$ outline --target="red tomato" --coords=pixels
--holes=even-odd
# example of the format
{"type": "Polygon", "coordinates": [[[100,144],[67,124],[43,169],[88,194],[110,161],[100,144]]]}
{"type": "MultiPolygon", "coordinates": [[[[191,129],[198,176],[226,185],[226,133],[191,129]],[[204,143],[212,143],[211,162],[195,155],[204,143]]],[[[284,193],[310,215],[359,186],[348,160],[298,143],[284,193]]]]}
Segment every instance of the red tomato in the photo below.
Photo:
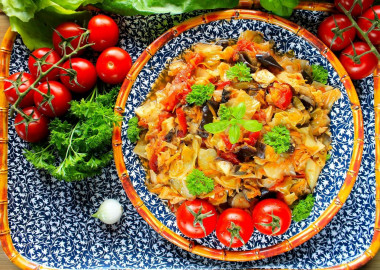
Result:
{"type": "Polygon", "coordinates": [[[204,200],[198,199],[190,201],[184,201],[178,209],[176,214],[177,220],[177,224],[180,231],[185,235],[191,238],[201,238],[205,237],[213,232],[216,226],[217,220],[217,213],[214,206],[208,202],[204,200]]]}
{"type": "MultiPolygon", "coordinates": [[[[374,24],[368,20],[374,20],[375,18],[375,14],[376,12],[378,18],[380,18],[380,5],[376,5],[378,6],[372,6],[374,7],[368,9],[363,13],[361,17],[358,18],[357,22],[359,27],[365,32],[366,32],[370,29],[369,28],[374,24]]],[[[368,36],[371,42],[375,45],[379,45],[380,43],[380,28],[378,23],[376,28],[368,33],[368,36]]],[[[364,41],[364,39],[360,33],[358,31],[358,37],[364,41]]]]}
{"type": "Polygon", "coordinates": [[[230,208],[222,212],[217,222],[216,229],[216,233],[217,237],[222,244],[226,246],[234,248],[242,246],[248,242],[254,230],[254,228],[251,216],[245,211],[241,209],[237,208],[230,208]]]}
{"type": "MultiPolygon", "coordinates": [[[[19,96],[14,86],[10,81],[16,82],[15,83],[20,86],[18,86],[18,91],[21,93],[25,92],[29,87],[31,85],[35,82],[35,77],[28,73],[22,72],[17,72],[8,77],[7,80],[10,80],[4,82],[4,93],[9,103],[14,104],[17,100],[19,96]]],[[[34,90],[31,90],[22,100],[19,104],[18,107],[22,108],[34,105],[33,94],[34,90]]]]}
{"type": "Polygon", "coordinates": [[[285,83],[274,82],[272,86],[269,87],[269,91],[270,93],[271,99],[274,105],[283,110],[284,110],[288,107],[292,100],[292,96],[293,96],[291,87],[289,84],[285,83]]]}
{"type": "MultiPolygon", "coordinates": [[[[224,159],[225,160],[230,162],[235,165],[239,165],[240,163],[239,159],[238,159],[236,154],[231,152],[224,152],[220,151],[218,154],[220,158],[224,159]]],[[[233,146],[232,144],[231,149],[233,146]]]]}
{"type": "Polygon", "coordinates": [[[96,43],[91,46],[95,51],[102,51],[107,48],[115,46],[117,44],[119,37],[119,30],[117,25],[114,20],[110,17],[105,15],[98,15],[91,18],[88,25],[88,30],[90,30],[90,34],[88,39],[88,43],[96,43]]]}
{"type": "MultiPolygon", "coordinates": [[[[80,26],[75,23],[71,22],[65,22],[56,27],[52,37],[53,41],[54,48],[60,55],[64,55],[63,49],[61,48],[60,44],[62,40],[61,36],[65,39],[77,36],[77,37],[70,42],[71,45],[74,49],[77,48],[80,40],[80,35],[84,33],[84,31],[80,26]]],[[[66,48],[66,54],[70,54],[73,50],[71,48],[67,47],[66,48]]],[[[78,56],[83,53],[84,50],[81,50],[75,55],[78,56]]],[[[81,45],[82,47],[85,43],[85,40],[82,40],[81,45]]]]}
{"type": "Polygon", "coordinates": [[[19,114],[16,115],[14,125],[15,123],[15,129],[20,138],[26,141],[31,142],[36,142],[40,141],[44,139],[48,136],[49,132],[48,128],[49,120],[47,117],[39,112],[36,107],[28,107],[23,109],[23,112],[31,117],[35,120],[27,123],[23,116],[19,114]]]}
{"type": "MultiPolygon", "coordinates": [[[[362,79],[368,76],[373,72],[377,65],[378,61],[376,55],[372,52],[365,55],[360,58],[360,63],[356,63],[345,54],[354,55],[353,46],[349,46],[343,50],[339,58],[339,59],[351,78],[352,79],[357,80],[362,79]]],[[[365,52],[370,50],[370,48],[366,43],[362,42],[356,42],[353,44],[357,54],[359,55],[365,52]]]]}
{"type": "Polygon", "coordinates": [[[65,62],[62,67],[68,69],[74,69],[76,72],[76,81],[67,74],[69,73],[61,68],[60,74],[60,78],[63,84],[70,90],[77,93],[83,93],[88,91],[92,89],[96,83],[97,77],[95,66],[89,61],[85,59],[81,58],[71,58],[71,68],[70,65],[70,60],[65,62]]]}
{"type": "MultiPolygon", "coordinates": [[[[366,10],[373,4],[374,0],[361,0],[362,2],[362,6],[361,8],[359,4],[356,4],[351,13],[353,17],[359,16],[362,12],[366,10]]],[[[349,11],[353,4],[355,0],[335,0],[334,2],[337,9],[343,13],[343,10],[339,7],[339,3],[347,10],[349,11]]]]}
{"type": "Polygon", "coordinates": [[[254,208],[252,213],[253,221],[255,228],[262,233],[268,235],[279,235],[284,233],[289,227],[291,223],[291,219],[292,215],[291,211],[288,205],[284,202],[280,200],[271,198],[260,201],[254,208]]]}
{"type": "Polygon", "coordinates": [[[70,107],[69,103],[72,99],[70,91],[62,84],[56,81],[51,81],[45,82],[38,86],[39,91],[46,94],[50,91],[51,98],[50,100],[51,106],[48,100],[41,95],[40,93],[36,92],[34,94],[34,101],[39,111],[44,114],[50,117],[61,116],[67,112],[70,107]]]}
{"type": "MultiPolygon", "coordinates": [[[[50,64],[45,64],[41,66],[41,68],[42,72],[46,72],[52,65],[58,62],[61,58],[57,52],[52,49],[48,48],[41,48],[36,50],[29,56],[28,63],[28,67],[30,71],[30,72],[33,76],[37,77],[39,76],[39,72],[37,63],[35,58],[39,59],[46,55],[47,54],[49,54],[45,60],[45,62],[50,64]]],[[[50,71],[47,75],[42,78],[42,81],[50,80],[54,80],[58,79],[59,73],[59,68],[54,68],[54,69],[50,71]]]]}
{"type": "Polygon", "coordinates": [[[255,146],[255,145],[257,141],[260,137],[261,133],[261,131],[256,131],[258,132],[251,132],[250,131],[249,136],[246,140],[246,142],[250,145],[255,146]]]}
{"type": "Polygon", "coordinates": [[[98,58],[96,65],[96,70],[98,75],[101,80],[107,83],[112,84],[117,84],[123,82],[132,65],[132,61],[130,55],[124,50],[120,48],[116,47],[110,47],[102,52],[98,58]]]}
{"type": "Polygon", "coordinates": [[[320,25],[318,29],[318,36],[331,50],[338,51],[343,49],[349,45],[355,38],[356,32],[355,28],[351,28],[343,32],[342,35],[343,39],[338,37],[333,41],[335,34],[333,31],[338,27],[342,29],[352,25],[352,24],[347,16],[342,14],[335,14],[325,19],[320,25]]]}
{"type": "Polygon", "coordinates": [[[182,107],[176,109],[177,118],[178,118],[179,125],[181,129],[184,133],[186,136],[187,130],[187,125],[186,116],[182,108],[182,107]]]}

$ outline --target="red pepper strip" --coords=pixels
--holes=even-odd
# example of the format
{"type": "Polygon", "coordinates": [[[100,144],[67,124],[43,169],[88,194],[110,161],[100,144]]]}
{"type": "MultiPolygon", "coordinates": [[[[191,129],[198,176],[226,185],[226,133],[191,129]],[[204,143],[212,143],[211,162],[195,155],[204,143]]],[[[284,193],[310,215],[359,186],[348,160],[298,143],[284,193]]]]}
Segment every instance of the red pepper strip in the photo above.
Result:
{"type": "Polygon", "coordinates": [[[224,87],[231,84],[231,81],[225,81],[223,82],[219,82],[215,84],[216,88],[216,90],[220,90],[224,89],[224,87]]]}
{"type": "Polygon", "coordinates": [[[223,142],[224,140],[225,145],[227,150],[231,150],[233,146],[229,140],[229,137],[227,135],[223,134],[221,135],[223,142]]]}
{"type": "Polygon", "coordinates": [[[158,171],[158,156],[154,153],[150,159],[149,162],[149,168],[155,172],[157,175],[158,171]]]}
{"type": "Polygon", "coordinates": [[[259,131],[255,132],[251,132],[249,133],[249,137],[246,139],[244,140],[250,145],[255,146],[256,143],[260,136],[261,132],[259,131]]]}
{"type": "Polygon", "coordinates": [[[225,160],[230,162],[235,165],[238,165],[240,162],[237,157],[236,154],[235,154],[231,152],[221,152],[220,150],[219,154],[219,158],[220,157],[225,160]]]}
{"type": "Polygon", "coordinates": [[[178,120],[180,128],[183,132],[185,136],[187,133],[187,123],[186,116],[184,112],[182,107],[180,107],[176,109],[176,113],[178,120]]]}

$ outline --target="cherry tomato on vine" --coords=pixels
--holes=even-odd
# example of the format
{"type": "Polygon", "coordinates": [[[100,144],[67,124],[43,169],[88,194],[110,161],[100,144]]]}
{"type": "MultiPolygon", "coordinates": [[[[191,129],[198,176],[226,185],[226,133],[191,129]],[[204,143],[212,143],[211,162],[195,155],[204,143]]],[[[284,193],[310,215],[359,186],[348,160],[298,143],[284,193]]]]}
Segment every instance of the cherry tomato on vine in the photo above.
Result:
{"type": "MultiPolygon", "coordinates": [[[[74,49],[77,48],[80,40],[80,35],[84,33],[84,31],[80,26],[75,23],[71,22],[65,22],[56,27],[52,37],[53,41],[54,48],[60,55],[64,55],[63,49],[59,46],[62,41],[61,35],[64,39],[65,39],[77,36],[77,37],[70,42],[71,45],[74,49]]],[[[68,54],[72,52],[74,50],[70,49],[72,48],[66,47],[66,54],[68,54]]],[[[75,55],[77,56],[81,55],[84,51],[85,50],[81,50],[75,55]]],[[[81,45],[82,46],[85,44],[85,40],[82,40],[81,45]]]]}
{"type": "MultiPolygon", "coordinates": [[[[46,72],[52,65],[57,63],[61,58],[57,52],[52,49],[48,48],[40,48],[34,51],[33,51],[28,60],[28,67],[30,71],[31,74],[37,78],[40,74],[38,69],[38,65],[35,58],[40,59],[44,57],[46,57],[45,62],[47,64],[42,64],[41,66],[41,70],[42,72],[46,72]]],[[[54,69],[50,71],[47,75],[43,77],[41,81],[51,80],[55,80],[58,79],[59,73],[59,68],[54,68],[54,69]]]]}
{"type": "MultiPolygon", "coordinates": [[[[376,5],[368,9],[358,18],[357,22],[359,27],[365,32],[367,32],[373,24],[373,23],[368,20],[374,20],[375,18],[375,14],[376,12],[378,18],[380,18],[380,5],[376,5]]],[[[380,28],[378,23],[378,26],[374,29],[368,33],[368,36],[373,45],[379,45],[380,43],[380,28]]],[[[358,37],[364,41],[364,40],[363,36],[358,32],[358,37]]]]}
{"type": "Polygon", "coordinates": [[[177,220],[177,224],[180,231],[185,235],[191,238],[202,238],[208,235],[213,232],[216,226],[217,218],[217,213],[214,206],[208,202],[200,199],[196,199],[191,201],[184,201],[178,209],[176,214],[177,220]]]}
{"type": "Polygon", "coordinates": [[[288,205],[284,202],[278,199],[265,199],[259,202],[254,208],[252,214],[254,225],[257,230],[262,233],[268,235],[279,235],[284,233],[289,227],[291,223],[291,219],[292,215],[291,211],[288,205]]]}
{"type": "MultiPolygon", "coordinates": [[[[356,17],[363,13],[362,12],[366,10],[373,4],[374,0],[361,0],[362,2],[362,6],[361,8],[359,4],[356,4],[351,13],[353,17],[356,17]]],[[[343,11],[339,6],[340,3],[347,11],[349,11],[353,4],[355,0],[335,0],[334,3],[336,7],[339,11],[343,13],[343,11]]]]}
{"type": "Polygon", "coordinates": [[[342,38],[338,37],[334,40],[335,33],[332,31],[338,31],[338,28],[343,29],[351,25],[352,24],[347,16],[342,14],[334,14],[323,21],[320,25],[318,29],[318,36],[330,49],[334,51],[338,51],[343,49],[349,45],[355,38],[356,32],[355,28],[351,28],[347,30],[342,33],[342,38]]]}
{"type": "MultiPolygon", "coordinates": [[[[17,85],[19,85],[18,89],[19,93],[22,93],[26,91],[29,87],[29,86],[33,84],[35,80],[35,77],[28,73],[24,72],[18,72],[11,75],[6,79],[9,80],[4,82],[4,93],[7,99],[10,104],[14,104],[17,100],[19,96],[16,89],[12,83],[10,82],[11,81],[16,82],[17,85]]],[[[31,90],[22,100],[19,104],[18,107],[22,108],[34,105],[33,94],[33,90],[31,90]]]]}
{"type": "Polygon", "coordinates": [[[61,116],[67,112],[70,107],[69,103],[72,99],[70,91],[62,84],[56,81],[51,81],[45,82],[38,86],[38,90],[47,95],[50,91],[51,98],[44,98],[40,93],[36,92],[34,94],[34,101],[39,111],[44,114],[50,117],[61,116]]]}
{"type": "Polygon", "coordinates": [[[110,47],[102,52],[98,58],[96,65],[96,70],[98,75],[101,80],[107,83],[112,84],[117,84],[123,82],[132,65],[132,61],[130,55],[124,50],[120,48],[116,47],[110,47]]]}
{"type": "MultiPolygon", "coordinates": [[[[349,46],[341,52],[339,59],[351,78],[352,79],[357,80],[362,79],[368,76],[373,72],[377,65],[378,60],[375,54],[371,52],[371,53],[366,54],[360,58],[360,63],[358,62],[356,63],[349,57],[346,55],[354,55],[354,50],[352,46],[349,46]]],[[[364,42],[355,42],[353,45],[358,56],[359,55],[370,50],[370,47],[364,42]]]]}
{"type": "Polygon", "coordinates": [[[96,43],[90,47],[96,51],[102,51],[107,48],[115,46],[117,44],[119,37],[119,29],[116,23],[110,16],[102,15],[97,15],[91,18],[88,25],[87,29],[91,31],[88,39],[88,43],[96,43]]]}
{"type": "Polygon", "coordinates": [[[95,66],[89,61],[85,59],[81,58],[74,58],[65,62],[62,67],[66,69],[72,69],[76,71],[76,82],[74,77],[71,76],[75,75],[68,74],[68,71],[61,69],[60,74],[60,78],[63,84],[70,90],[77,93],[84,93],[92,89],[96,83],[97,77],[95,66]],[[71,67],[70,65],[71,62],[71,67]]]}
{"type": "Polygon", "coordinates": [[[222,212],[218,219],[216,227],[216,233],[217,237],[222,244],[226,246],[234,248],[242,246],[248,242],[254,230],[254,228],[251,216],[245,211],[241,209],[237,208],[229,208],[222,212]]]}
{"type": "Polygon", "coordinates": [[[15,129],[20,138],[26,141],[31,142],[36,142],[40,141],[44,139],[48,136],[49,132],[48,128],[49,120],[46,116],[40,113],[37,108],[32,106],[33,107],[27,107],[22,110],[26,115],[31,116],[33,120],[28,123],[21,114],[16,114],[14,125],[15,125],[15,129]]]}

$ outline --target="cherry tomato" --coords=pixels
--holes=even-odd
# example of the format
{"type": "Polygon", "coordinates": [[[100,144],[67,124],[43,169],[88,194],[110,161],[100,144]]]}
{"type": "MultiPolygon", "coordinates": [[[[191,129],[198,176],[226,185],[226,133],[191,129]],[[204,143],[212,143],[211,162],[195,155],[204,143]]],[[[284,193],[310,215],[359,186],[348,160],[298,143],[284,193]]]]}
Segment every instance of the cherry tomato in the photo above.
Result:
{"type": "Polygon", "coordinates": [[[96,65],[96,70],[98,75],[101,80],[107,83],[112,84],[117,84],[123,82],[132,65],[132,61],[130,55],[124,50],[120,48],[116,47],[110,47],[102,52],[98,58],[96,65]]]}
{"type": "MultiPolygon", "coordinates": [[[[31,52],[33,53],[29,56],[28,63],[28,67],[30,71],[30,72],[33,76],[37,77],[39,76],[39,72],[37,63],[35,58],[39,59],[48,54],[48,55],[45,60],[46,64],[42,65],[41,68],[42,72],[44,72],[48,70],[54,64],[58,62],[61,58],[57,52],[52,49],[48,48],[41,48],[31,52]]],[[[58,79],[59,73],[59,68],[54,68],[54,69],[50,71],[47,75],[43,77],[41,81],[51,80],[55,80],[58,79]]]]}
{"type": "MultiPolygon", "coordinates": [[[[361,0],[362,2],[362,6],[361,8],[359,4],[356,4],[351,13],[353,17],[356,17],[363,13],[362,12],[366,10],[373,4],[374,0],[361,0]]],[[[343,10],[339,7],[339,3],[347,10],[349,11],[353,4],[355,0],[335,0],[334,2],[337,9],[343,13],[343,10]]]]}
{"type": "MultiPolygon", "coordinates": [[[[8,77],[7,80],[10,80],[4,82],[4,93],[9,103],[14,104],[17,100],[19,96],[14,86],[10,81],[17,82],[15,83],[20,84],[17,90],[21,93],[25,92],[29,87],[30,85],[34,83],[35,79],[35,77],[28,73],[22,72],[17,72],[8,77]]],[[[34,90],[31,90],[22,100],[19,104],[18,107],[22,108],[34,105],[33,94],[34,90]]]]}
{"type": "Polygon", "coordinates": [[[204,200],[198,199],[190,201],[184,201],[178,209],[176,214],[177,220],[177,224],[180,231],[185,235],[191,238],[202,238],[212,233],[216,227],[217,219],[217,213],[214,206],[208,202],[204,200]]]}
{"type": "Polygon", "coordinates": [[[97,15],[92,17],[88,25],[88,30],[90,30],[90,34],[88,39],[88,43],[96,43],[90,47],[96,51],[102,51],[107,48],[115,46],[117,44],[119,37],[119,30],[117,25],[114,20],[110,17],[105,15],[97,15]]]}
{"type": "Polygon", "coordinates": [[[83,93],[88,91],[92,89],[96,83],[97,77],[95,66],[89,61],[85,59],[81,58],[74,58],[65,62],[62,67],[66,69],[74,69],[76,72],[76,81],[67,74],[69,73],[61,68],[60,74],[60,78],[63,84],[70,90],[77,93],[83,93]],[[71,62],[71,67],[70,65],[71,62]]]}
{"type": "Polygon", "coordinates": [[[269,91],[271,98],[272,101],[274,105],[283,110],[284,110],[288,107],[292,100],[292,96],[293,96],[291,87],[289,84],[285,83],[274,82],[272,86],[269,87],[269,91]]]}
{"type": "Polygon", "coordinates": [[[216,233],[217,237],[222,244],[226,246],[234,248],[242,246],[248,242],[254,230],[254,228],[251,216],[243,210],[238,208],[230,208],[222,212],[217,222],[216,229],[216,233]]]}
{"type": "Polygon", "coordinates": [[[352,25],[352,24],[347,16],[342,14],[334,14],[323,21],[320,25],[318,29],[318,36],[331,50],[338,51],[343,49],[349,45],[355,38],[356,32],[355,28],[351,28],[343,32],[342,35],[343,39],[338,37],[333,41],[335,34],[332,30],[337,30],[338,26],[341,30],[342,29],[352,25]]]}
{"type": "Polygon", "coordinates": [[[40,93],[36,92],[34,94],[34,101],[39,111],[44,114],[50,117],[61,116],[67,112],[70,107],[69,103],[72,99],[70,91],[62,84],[56,81],[51,81],[45,82],[38,86],[38,90],[46,94],[50,91],[50,94],[52,97],[50,101],[51,105],[50,107],[49,101],[41,95],[40,93]]]}
{"type": "MultiPolygon", "coordinates": [[[[360,58],[360,63],[356,63],[345,54],[354,55],[354,51],[352,46],[348,46],[347,48],[343,50],[341,54],[339,59],[351,78],[351,79],[358,80],[364,78],[368,76],[373,72],[377,65],[378,61],[376,55],[372,52],[365,55],[360,58]]],[[[356,42],[352,45],[354,45],[357,55],[359,55],[365,52],[370,50],[370,48],[366,43],[362,42],[356,42]]]]}
{"type": "Polygon", "coordinates": [[[265,199],[259,202],[254,208],[252,214],[254,225],[257,230],[262,233],[268,235],[279,235],[284,233],[289,227],[291,223],[291,219],[292,215],[291,211],[288,205],[284,202],[278,199],[265,199]]]}
{"type": "Polygon", "coordinates": [[[15,129],[20,138],[26,141],[31,142],[36,142],[40,141],[44,139],[48,136],[49,132],[48,128],[49,120],[47,117],[39,112],[36,107],[28,107],[21,110],[26,114],[35,120],[28,123],[24,121],[26,121],[21,114],[17,114],[15,118],[15,129]]]}
{"type": "MultiPolygon", "coordinates": [[[[64,55],[63,49],[59,46],[62,41],[62,40],[61,36],[66,39],[68,38],[77,36],[77,38],[73,39],[70,43],[73,48],[77,48],[80,40],[80,35],[84,33],[84,31],[80,26],[75,23],[71,22],[65,22],[56,27],[52,37],[53,41],[54,48],[60,55],[64,55]],[[59,32],[59,36],[57,32],[59,32]]],[[[74,50],[70,49],[72,48],[66,47],[66,54],[68,54],[72,52],[74,50]]],[[[81,50],[75,55],[78,56],[84,52],[84,50],[81,50]]],[[[85,43],[85,40],[82,40],[81,45],[82,47],[85,43]]]]}
{"type": "MultiPolygon", "coordinates": [[[[376,5],[378,6],[372,6],[374,7],[368,9],[363,13],[361,17],[359,17],[357,22],[359,27],[365,32],[366,32],[370,29],[369,28],[374,24],[368,20],[374,20],[375,18],[375,14],[376,12],[378,18],[380,18],[380,5],[376,5]]],[[[380,43],[380,28],[378,23],[376,28],[368,33],[368,36],[373,45],[379,45],[380,43]]],[[[358,32],[358,37],[364,41],[364,40],[363,36],[358,32]]]]}

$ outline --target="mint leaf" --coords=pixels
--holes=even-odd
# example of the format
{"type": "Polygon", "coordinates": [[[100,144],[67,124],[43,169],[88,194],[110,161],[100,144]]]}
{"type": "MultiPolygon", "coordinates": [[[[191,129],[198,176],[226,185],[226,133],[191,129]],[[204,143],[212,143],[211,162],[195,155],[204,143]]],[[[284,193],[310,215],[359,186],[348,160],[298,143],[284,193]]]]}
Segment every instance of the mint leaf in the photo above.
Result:
{"type": "Polygon", "coordinates": [[[240,127],[237,125],[231,125],[230,129],[229,130],[229,139],[232,144],[237,143],[240,137],[240,127]]]}
{"type": "Polygon", "coordinates": [[[244,128],[245,129],[251,132],[256,132],[261,130],[263,125],[256,120],[243,120],[241,123],[244,128]]]}
{"type": "Polygon", "coordinates": [[[214,134],[219,133],[223,131],[229,126],[230,122],[231,121],[225,120],[221,120],[223,121],[215,122],[204,125],[204,129],[208,132],[214,134]]]}

